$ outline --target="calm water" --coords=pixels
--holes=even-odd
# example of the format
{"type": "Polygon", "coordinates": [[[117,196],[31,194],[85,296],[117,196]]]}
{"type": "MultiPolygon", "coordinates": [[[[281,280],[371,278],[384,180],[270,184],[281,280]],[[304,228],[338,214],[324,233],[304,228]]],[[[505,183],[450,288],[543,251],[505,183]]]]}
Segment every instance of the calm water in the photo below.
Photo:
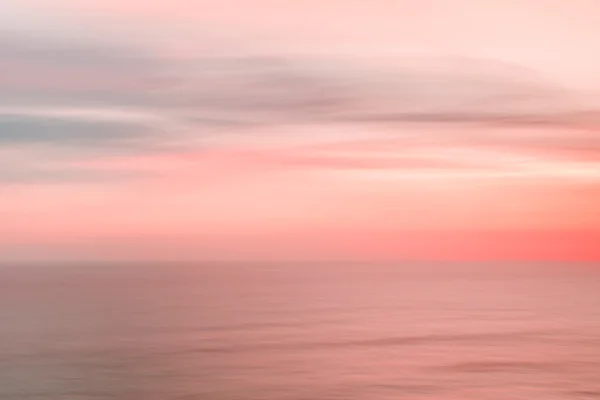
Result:
{"type": "Polygon", "coordinates": [[[600,276],[586,268],[505,268],[481,265],[479,269],[436,266],[403,266],[209,265],[193,267],[92,267],[0,268],[0,400],[74,399],[163,400],[261,400],[512,399],[600,399],[600,276]]]}

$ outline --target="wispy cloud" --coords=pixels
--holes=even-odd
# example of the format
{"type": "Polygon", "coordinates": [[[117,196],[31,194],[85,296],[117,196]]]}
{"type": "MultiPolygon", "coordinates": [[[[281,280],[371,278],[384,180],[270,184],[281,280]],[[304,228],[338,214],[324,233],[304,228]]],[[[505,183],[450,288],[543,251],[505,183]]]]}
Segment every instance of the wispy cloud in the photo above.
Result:
{"type": "Polygon", "coordinates": [[[100,41],[92,42],[88,40],[45,38],[37,36],[29,37],[12,36],[2,38],[0,45],[3,49],[0,58],[2,73],[0,80],[0,88],[5,95],[0,101],[1,105],[29,104],[100,105],[117,105],[146,104],[153,99],[147,95],[152,78],[159,71],[161,60],[134,46],[107,44],[100,41]]]}
{"type": "Polygon", "coordinates": [[[5,115],[0,115],[0,144],[20,145],[39,144],[57,145],[97,150],[104,148],[137,148],[146,144],[145,139],[152,135],[154,128],[138,124],[110,121],[81,120],[55,117],[28,117],[5,115]]]}
{"type": "MultiPolygon", "coordinates": [[[[595,131],[600,113],[578,96],[541,78],[533,71],[503,62],[465,58],[406,58],[386,66],[368,67],[356,59],[341,60],[236,55],[235,49],[227,49],[231,56],[160,57],[160,53],[134,46],[107,44],[100,41],[12,37],[2,39],[0,90],[9,95],[0,100],[0,146],[20,147],[26,153],[33,146],[77,152],[86,157],[130,156],[144,152],[208,151],[209,146],[243,146],[244,141],[263,142],[264,129],[281,127],[278,142],[287,143],[292,150],[271,149],[261,160],[280,160],[280,165],[358,166],[362,168],[431,169],[480,168],[457,159],[414,158],[408,149],[415,146],[434,148],[453,146],[523,152],[596,160],[600,150],[595,131]],[[301,127],[321,126],[323,131],[336,131],[340,125],[357,126],[368,134],[357,142],[360,147],[369,141],[380,142],[379,152],[389,136],[396,139],[391,147],[396,154],[393,158],[380,154],[370,158],[324,154],[318,149],[312,154],[303,146],[295,150],[298,135],[304,135],[310,149],[311,140],[301,127]],[[404,135],[407,126],[423,125],[416,134],[404,135]],[[465,128],[469,123],[486,127],[475,131],[465,128]],[[300,127],[290,137],[283,127],[300,127]]],[[[57,180],[102,173],[65,165],[51,173],[57,180]]],[[[19,163],[13,163],[11,179],[37,175],[25,166],[22,172],[15,172],[19,163]]],[[[341,133],[334,142],[354,141],[341,133]]],[[[316,138],[312,141],[318,146],[322,141],[316,138]]]]}

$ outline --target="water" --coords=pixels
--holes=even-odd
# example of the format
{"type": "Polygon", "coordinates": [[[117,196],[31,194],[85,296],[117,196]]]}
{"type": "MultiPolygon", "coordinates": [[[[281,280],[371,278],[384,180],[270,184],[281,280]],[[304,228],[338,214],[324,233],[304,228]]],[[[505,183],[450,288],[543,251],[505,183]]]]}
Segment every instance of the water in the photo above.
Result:
{"type": "Polygon", "coordinates": [[[556,268],[505,267],[482,265],[466,269],[453,266],[263,265],[231,265],[173,266],[0,268],[0,399],[123,400],[262,400],[511,399],[600,399],[600,275],[591,269],[563,266],[556,268]]]}

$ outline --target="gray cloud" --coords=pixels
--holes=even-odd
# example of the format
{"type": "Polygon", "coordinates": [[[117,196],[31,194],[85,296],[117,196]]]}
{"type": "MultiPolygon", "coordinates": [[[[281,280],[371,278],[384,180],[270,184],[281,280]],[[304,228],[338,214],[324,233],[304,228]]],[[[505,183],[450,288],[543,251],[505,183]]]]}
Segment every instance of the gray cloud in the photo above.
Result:
{"type": "Polygon", "coordinates": [[[113,171],[89,167],[79,163],[90,159],[162,151],[166,149],[166,138],[164,133],[144,124],[120,121],[107,121],[78,118],[0,115],[0,181],[3,185],[12,184],[53,183],[97,183],[109,181],[114,182],[123,180],[140,179],[146,176],[138,171],[124,169],[113,171]]]}
{"type": "Polygon", "coordinates": [[[7,106],[17,104],[55,104],[84,105],[97,104],[128,105],[135,104],[148,105],[157,100],[150,96],[155,77],[159,75],[162,67],[161,59],[134,46],[128,46],[108,43],[71,40],[67,42],[36,37],[19,37],[13,36],[0,39],[0,63],[4,66],[0,80],[0,105],[7,106]]]}
{"type": "Polygon", "coordinates": [[[52,41],[39,38],[10,37],[0,40],[3,49],[0,60],[8,65],[0,82],[0,90],[6,94],[0,104],[46,102],[57,103],[131,105],[153,108],[156,112],[173,113],[187,119],[203,118],[266,123],[270,124],[336,120],[361,121],[483,121],[504,121],[528,118],[551,119],[553,113],[573,110],[576,106],[567,92],[545,81],[534,72],[500,61],[463,58],[404,58],[385,68],[367,68],[361,66],[360,60],[314,60],[256,56],[236,56],[233,48],[230,56],[204,54],[186,59],[164,59],[144,49],[129,46],[86,41],[52,41]]]}
{"type": "Polygon", "coordinates": [[[533,71],[506,63],[492,60],[452,59],[406,59],[384,68],[361,68],[360,63],[350,59],[346,63],[261,57],[251,58],[233,58],[216,60],[202,59],[177,66],[159,91],[165,102],[173,107],[173,111],[185,116],[197,114],[219,115],[225,118],[262,122],[267,124],[317,122],[341,122],[367,123],[414,122],[480,123],[527,125],[553,123],[584,126],[598,119],[581,119],[582,105],[576,94],[546,81],[533,71]]]}
{"type": "MultiPolygon", "coordinates": [[[[0,80],[0,106],[37,107],[47,105],[59,105],[73,108],[84,107],[136,108],[173,122],[157,125],[108,121],[0,114],[0,146],[41,144],[78,150],[113,152],[124,152],[171,149],[170,142],[185,147],[185,137],[177,137],[179,128],[184,127],[202,140],[203,135],[217,135],[229,127],[311,123],[400,124],[408,122],[521,126],[566,126],[578,128],[595,128],[600,121],[600,114],[592,108],[586,112],[573,94],[546,81],[533,71],[499,61],[462,58],[407,58],[385,67],[364,68],[358,60],[315,60],[256,56],[251,57],[231,55],[192,57],[185,59],[166,59],[134,46],[109,44],[87,40],[51,41],[36,37],[11,37],[0,40],[0,61],[7,65],[0,80]]],[[[484,132],[469,141],[555,149],[574,147],[564,139],[497,137],[484,132]]],[[[588,143],[584,137],[575,146],[577,151],[588,143]]]]}
{"type": "Polygon", "coordinates": [[[59,117],[45,117],[5,115],[0,114],[0,145],[30,145],[39,144],[63,146],[75,149],[84,149],[95,150],[124,148],[129,150],[155,147],[154,141],[160,141],[161,136],[155,128],[141,124],[119,121],[101,121],[89,119],[78,119],[59,117]]]}
{"type": "Polygon", "coordinates": [[[22,37],[13,36],[0,38],[0,46],[2,46],[2,59],[6,61],[12,60],[68,67],[79,67],[96,68],[100,67],[109,71],[115,71],[122,72],[126,71],[137,72],[148,68],[149,64],[152,60],[146,54],[128,46],[111,43],[104,43],[100,41],[92,43],[78,40],[74,38],[68,42],[64,42],[53,39],[44,39],[40,37],[22,37]]]}
{"type": "Polygon", "coordinates": [[[212,112],[229,114],[233,116],[254,116],[260,120],[272,118],[275,122],[281,119],[286,120],[302,117],[306,118],[317,117],[323,112],[331,108],[341,107],[347,96],[341,87],[326,74],[305,61],[280,59],[269,57],[233,57],[229,58],[191,60],[175,67],[171,74],[172,79],[163,86],[161,94],[179,110],[190,113],[212,112]]]}
{"type": "MultiPolygon", "coordinates": [[[[600,121],[600,109],[575,93],[546,81],[535,72],[503,62],[466,59],[405,60],[387,68],[359,68],[358,64],[312,63],[307,60],[280,60],[271,58],[239,59],[232,58],[226,62],[216,60],[210,69],[191,68],[191,72],[179,74],[179,86],[174,85],[168,95],[178,100],[176,110],[184,119],[195,114],[220,115],[225,119],[248,121],[265,124],[338,123],[367,124],[376,130],[378,124],[402,130],[405,123],[432,123],[453,128],[447,136],[435,129],[433,134],[422,129],[423,140],[436,144],[493,147],[551,154],[560,158],[597,160],[600,155],[597,131],[600,121]],[[467,129],[465,133],[455,133],[468,125],[481,126],[478,130],[467,129]],[[535,133],[518,132],[522,129],[534,128],[535,133]]],[[[416,138],[407,140],[407,145],[413,145],[416,138]]]]}

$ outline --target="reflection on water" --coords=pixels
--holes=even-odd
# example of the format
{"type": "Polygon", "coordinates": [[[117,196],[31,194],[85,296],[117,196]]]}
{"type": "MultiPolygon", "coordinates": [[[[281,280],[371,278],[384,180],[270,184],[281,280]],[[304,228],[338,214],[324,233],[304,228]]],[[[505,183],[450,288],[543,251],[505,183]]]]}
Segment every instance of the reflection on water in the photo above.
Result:
{"type": "Polygon", "coordinates": [[[304,400],[315,399],[600,399],[600,300],[598,275],[576,269],[505,272],[417,273],[402,267],[348,266],[222,266],[187,267],[32,268],[0,268],[0,399],[198,399],[206,400],[243,399],[304,400]]]}

